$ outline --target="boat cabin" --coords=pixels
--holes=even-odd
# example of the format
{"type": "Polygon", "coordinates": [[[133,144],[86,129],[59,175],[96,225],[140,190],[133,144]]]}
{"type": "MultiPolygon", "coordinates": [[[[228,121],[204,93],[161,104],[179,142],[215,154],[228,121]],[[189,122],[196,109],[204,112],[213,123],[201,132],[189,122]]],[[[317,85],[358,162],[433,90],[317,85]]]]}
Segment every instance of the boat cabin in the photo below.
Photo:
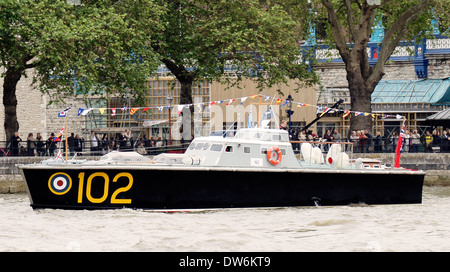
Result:
{"type": "MultiPolygon", "coordinates": [[[[190,165],[230,167],[271,167],[278,168],[299,167],[299,163],[294,153],[290,142],[288,133],[283,130],[251,128],[241,129],[233,136],[222,137],[212,136],[195,138],[182,156],[184,164],[190,165]]],[[[155,159],[161,160],[157,155],[155,159]]]]}

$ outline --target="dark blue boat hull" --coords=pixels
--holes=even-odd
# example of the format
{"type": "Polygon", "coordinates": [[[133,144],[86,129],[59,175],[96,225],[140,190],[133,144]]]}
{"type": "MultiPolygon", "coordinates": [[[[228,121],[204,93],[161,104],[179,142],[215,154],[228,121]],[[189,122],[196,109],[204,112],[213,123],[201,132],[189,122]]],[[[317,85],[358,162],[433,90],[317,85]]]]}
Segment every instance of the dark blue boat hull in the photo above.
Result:
{"type": "Polygon", "coordinates": [[[279,171],[275,172],[248,170],[240,170],[198,169],[194,170],[180,169],[109,169],[81,169],[23,168],[23,172],[31,202],[32,208],[89,209],[110,209],[126,207],[136,209],[191,209],[257,207],[273,207],[327,205],[346,205],[354,203],[379,204],[410,204],[421,203],[424,174],[409,174],[403,171],[386,174],[381,171],[368,171],[364,172],[352,171],[335,172],[331,171],[322,172],[316,171],[279,171]]]}

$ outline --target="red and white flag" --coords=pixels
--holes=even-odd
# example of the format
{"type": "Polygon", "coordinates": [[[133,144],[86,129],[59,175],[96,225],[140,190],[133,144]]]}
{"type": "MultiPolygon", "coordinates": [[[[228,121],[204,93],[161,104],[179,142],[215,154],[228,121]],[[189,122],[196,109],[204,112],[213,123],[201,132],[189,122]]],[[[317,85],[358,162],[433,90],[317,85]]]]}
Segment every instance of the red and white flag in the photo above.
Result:
{"type": "Polygon", "coordinates": [[[235,99],[230,99],[228,103],[226,104],[227,106],[231,104],[231,103],[235,101],[235,99]]]}
{"type": "Polygon", "coordinates": [[[406,118],[404,118],[402,128],[399,136],[397,145],[396,150],[396,155],[394,165],[395,168],[400,168],[400,161],[401,151],[403,143],[403,140],[405,136],[405,122],[406,118]]]}
{"type": "Polygon", "coordinates": [[[55,138],[53,140],[54,142],[61,141],[61,137],[64,133],[65,129],[64,126],[59,132],[55,138]]]}

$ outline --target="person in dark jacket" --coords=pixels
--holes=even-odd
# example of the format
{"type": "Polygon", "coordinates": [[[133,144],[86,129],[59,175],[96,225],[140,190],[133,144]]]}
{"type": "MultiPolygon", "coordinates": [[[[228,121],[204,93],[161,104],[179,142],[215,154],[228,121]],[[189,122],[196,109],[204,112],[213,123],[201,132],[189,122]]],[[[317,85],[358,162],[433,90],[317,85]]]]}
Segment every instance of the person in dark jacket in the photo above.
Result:
{"type": "Polygon", "coordinates": [[[36,142],[36,147],[37,155],[40,156],[44,156],[45,154],[45,149],[46,143],[43,139],[40,133],[37,133],[36,142]]]}
{"type": "Polygon", "coordinates": [[[55,133],[51,133],[51,134],[47,141],[47,146],[49,154],[49,156],[54,156],[54,150],[56,149],[56,145],[55,141],[57,141],[57,139],[54,134],[55,133]]]}
{"type": "Polygon", "coordinates": [[[75,140],[74,133],[71,133],[71,136],[68,137],[68,149],[69,147],[70,156],[74,156],[75,150],[75,140]]]}
{"type": "Polygon", "coordinates": [[[383,137],[382,137],[380,132],[376,132],[376,136],[374,140],[374,152],[377,153],[381,153],[382,151],[382,147],[383,137]]]}
{"type": "MultiPolygon", "coordinates": [[[[324,133],[323,139],[327,141],[325,142],[330,142],[334,141],[334,138],[331,133],[331,130],[327,129],[325,135],[324,133]]],[[[325,144],[324,146],[324,150],[326,153],[329,149],[329,144],[325,144]]]]}
{"type": "Polygon", "coordinates": [[[19,152],[19,143],[23,140],[18,136],[18,132],[16,131],[13,136],[12,135],[10,140],[11,144],[11,152],[12,156],[18,156],[19,152]]]}

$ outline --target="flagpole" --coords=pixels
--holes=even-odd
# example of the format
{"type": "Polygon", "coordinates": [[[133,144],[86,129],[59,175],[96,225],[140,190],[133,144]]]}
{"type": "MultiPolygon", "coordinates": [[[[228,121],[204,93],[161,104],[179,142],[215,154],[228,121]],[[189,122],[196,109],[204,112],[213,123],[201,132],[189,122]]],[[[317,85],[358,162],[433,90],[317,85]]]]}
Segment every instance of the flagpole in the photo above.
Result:
{"type": "Polygon", "coordinates": [[[66,112],[65,121],[65,133],[66,131],[65,136],[65,157],[66,163],[67,165],[68,155],[68,139],[67,135],[68,131],[68,125],[67,114],[66,112]]]}
{"type": "Polygon", "coordinates": [[[396,154],[394,162],[394,168],[400,168],[400,159],[402,146],[404,137],[406,136],[404,135],[405,129],[405,125],[406,117],[403,117],[403,122],[401,130],[399,136],[395,152],[396,154]]]}

